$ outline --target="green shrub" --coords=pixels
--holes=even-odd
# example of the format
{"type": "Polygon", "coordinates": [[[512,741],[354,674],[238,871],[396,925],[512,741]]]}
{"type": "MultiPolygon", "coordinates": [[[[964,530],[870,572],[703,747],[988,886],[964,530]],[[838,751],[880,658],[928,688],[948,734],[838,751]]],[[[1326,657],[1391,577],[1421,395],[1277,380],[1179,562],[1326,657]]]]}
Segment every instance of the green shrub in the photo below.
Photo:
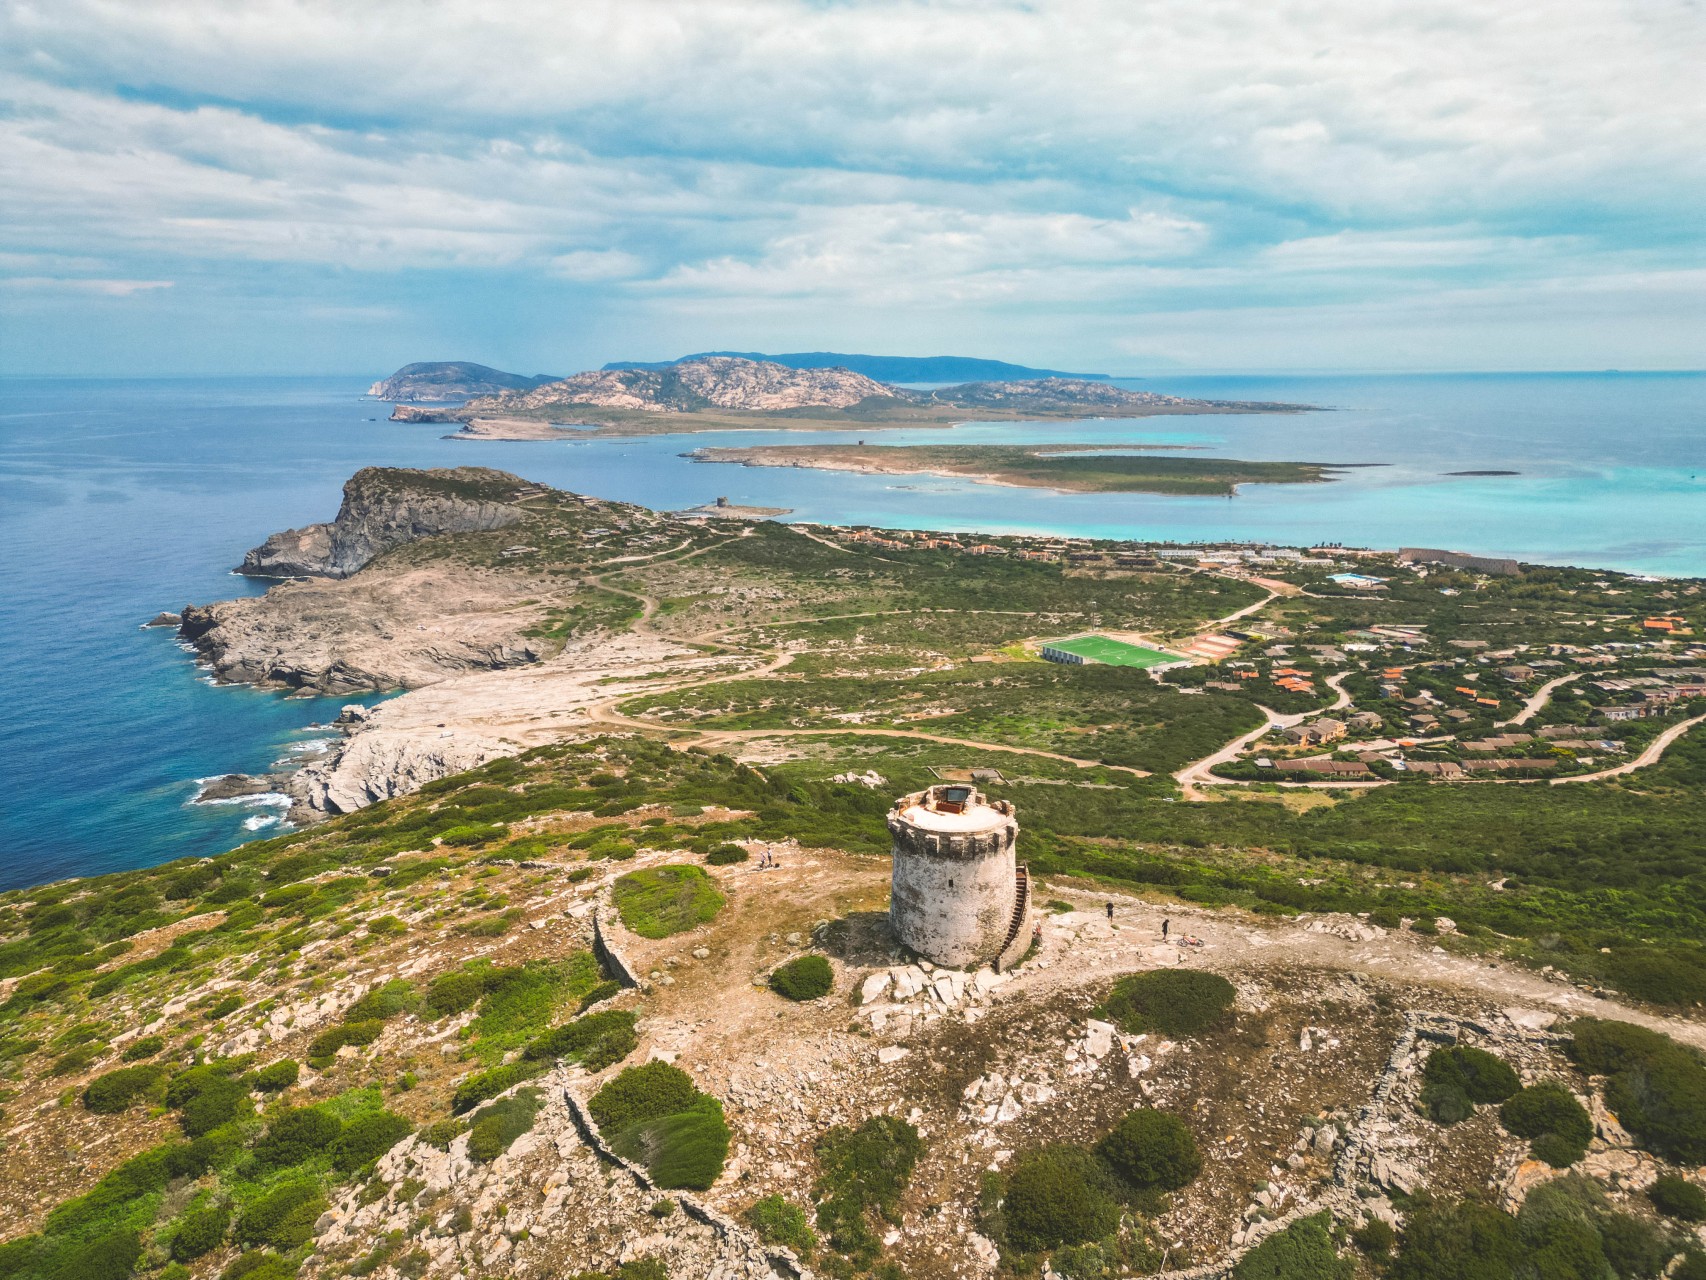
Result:
{"type": "Polygon", "coordinates": [[[749,1226],[767,1243],[784,1246],[804,1260],[810,1260],[816,1248],[817,1240],[802,1209],[778,1194],[772,1194],[761,1199],[746,1209],[742,1216],[749,1226]]]}
{"type": "Polygon", "coordinates": [[[485,986],[480,974],[466,970],[459,970],[437,977],[429,987],[425,1001],[427,1012],[435,1019],[463,1012],[473,1007],[484,993],[485,986]]]}
{"type": "Polygon", "coordinates": [[[456,1137],[467,1130],[467,1122],[459,1116],[438,1121],[424,1127],[418,1132],[421,1141],[440,1150],[447,1150],[456,1137]]]}
{"type": "Polygon", "coordinates": [[[472,937],[497,937],[505,933],[524,918],[525,913],[517,908],[485,916],[458,926],[459,932],[472,937]]]}
{"type": "Polygon", "coordinates": [[[1165,1111],[1143,1108],[1130,1111],[1113,1130],[1096,1145],[1096,1152],[1121,1180],[1140,1190],[1176,1190],[1191,1183],[1201,1171],[1202,1161],[1193,1133],[1180,1117],[1165,1111]]]}
{"type": "Polygon", "coordinates": [[[100,1114],[116,1114],[122,1112],[139,1100],[162,1097],[167,1073],[163,1067],[145,1065],[115,1069],[96,1078],[83,1090],[82,1099],[85,1109],[100,1114]]]}
{"type": "Polygon", "coordinates": [[[1682,1259],[1669,1274],[1669,1280],[1706,1280],[1706,1252],[1696,1248],[1689,1248],[1684,1254],[1682,1259]]]}
{"type": "Polygon", "coordinates": [[[297,1267],[277,1254],[256,1250],[242,1254],[221,1272],[218,1280],[290,1280],[297,1275],[297,1267]]]}
{"type": "Polygon", "coordinates": [[[1624,1213],[1610,1213],[1597,1223],[1602,1253],[1620,1280],[1655,1280],[1675,1253],[1667,1234],[1653,1224],[1624,1213]]]}
{"type": "Polygon", "coordinates": [[[1437,1125],[1450,1126],[1467,1119],[1474,1113],[1474,1104],[1464,1088],[1455,1083],[1435,1082],[1423,1085],[1419,1099],[1422,1109],[1437,1125]]]}
{"type": "Polygon", "coordinates": [[[625,1157],[644,1165],[659,1189],[707,1190],[716,1181],[726,1161],[731,1136],[718,1101],[702,1094],[692,1109],[629,1125],[612,1140],[612,1146],[625,1157]]]}
{"type": "Polygon", "coordinates": [[[1455,1085],[1473,1102],[1479,1104],[1501,1103],[1517,1092],[1520,1082],[1514,1070],[1497,1055],[1472,1047],[1460,1045],[1436,1049],[1429,1055],[1424,1066],[1424,1079],[1431,1084],[1455,1085]]]}
{"type": "Polygon", "coordinates": [[[863,1264],[874,1258],[879,1244],[866,1221],[873,1210],[886,1220],[896,1221],[899,1197],[908,1184],[924,1145],[916,1129],[906,1122],[884,1115],[871,1116],[855,1129],[837,1125],[824,1133],[815,1147],[821,1173],[813,1191],[819,1201],[816,1220],[831,1247],[863,1264]]]}
{"type": "Polygon", "coordinates": [[[525,1088],[510,1096],[481,1108],[472,1118],[468,1148],[469,1158],[488,1163],[503,1154],[516,1139],[531,1129],[538,1111],[543,1104],[543,1096],[537,1088],[525,1088]]]}
{"type": "Polygon", "coordinates": [[[1501,1123],[1513,1134],[1531,1139],[1531,1150],[1535,1157],[1560,1168],[1567,1167],[1583,1157],[1593,1134],[1592,1121],[1588,1113],[1565,1087],[1552,1081],[1520,1089],[1504,1103],[1500,1111],[1501,1123]]]}
{"type": "Polygon", "coordinates": [[[473,1026],[476,1035],[493,1046],[513,1047],[549,1028],[561,1003],[581,996],[601,979],[598,963],[588,951],[578,951],[555,963],[530,962],[524,965],[490,970],[485,976],[486,991],[473,1026]]]}
{"type": "Polygon", "coordinates": [[[517,1062],[502,1065],[468,1077],[457,1086],[452,1099],[452,1111],[460,1114],[524,1081],[548,1070],[549,1062],[525,1059],[517,1062]]]}
{"type": "Polygon", "coordinates": [[[607,1136],[634,1123],[655,1119],[688,1110],[700,1095],[688,1073],[661,1061],[652,1061],[625,1070],[602,1087],[589,1101],[588,1108],[594,1119],[607,1136]]]}
{"type": "Polygon", "coordinates": [[[247,1245],[267,1245],[282,1252],[294,1250],[312,1238],[314,1223],[327,1206],[318,1184],[310,1179],[283,1184],[250,1204],[238,1218],[234,1235],[238,1242],[247,1245]]]}
{"type": "Polygon", "coordinates": [[[1411,1211],[1400,1237],[1398,1253],[1388,1273],[1389,1280],[1510,1280],[1522,1251],[1515,1220],[1491,1206],[1472,1201],[1447,1204],[1424,1199],[1411,1211]]]}
{"type": "Polygon", "coordinates": [[[644,938],[659,939],[691,929],[712,919],[724,905],[725,898],[701,867],[683,864],[668,864],[629,873],[619,878],[613,886],[612,899],[626,928],[644,938]]]}
{"type": "Polygon", "coordinates": [[[296,1084],[300,1071],[299,1064],[292,1059],[283,1059],[267,1065],[255,1073],[251,1082],[254,1089],[263,1092],[280,1092],[296,1084]]]}
{"type": "Polygon", "coordinates": [[[1351,1233],[1352,1242],[1360,1252],[1373,1259],[1380,1260],[1390,1256],[1396,1244],[1397,1234],[1392,1225],[1383,1218],[1371,1217],[1351,1233]]]}
{"type": "Polygon", "coordinates": [[[172,1078],[167,1087],[165,1103],[180,1110],[180,1123],[186,1135],[196,1139],[234,1120],[253,1114],[253,1105],[244,1086],[217,1064],[191,1068],[172,1078]]]}
{"type": "Polygon", "coordinates": [[[1330,1232],[1331,1220],[1329,1213],[1320,1213],[1294,1222],[1283,1230],[1269,1237],[1242,1258],[1232,1272],[1233,1280],[1348,1280],[1355,1268],[1351,1259],[1339,1257],[1337,1245],[1330,1232]]]}
{"type": "Polygon", "coordinates": [[[1643,1147],[1656,1154],[1683,1163],[1706,1163],[1706,1063],[1698,1053],[1659,1033],[1624,1023],[1584,1020],[1574,1026],[1569,1053],[1587,1071],[1608,1076],[1604,1093],[1606,1105],[1643,1147]]]}
{"type": "Polygon", "coordinates": [[[1129,1033],[1154,1032],[1177,1037],[1195,1035],[1227,1022],[1236,993],[1231,983],[1217,975],[1197,970],[1156,970],[1129,976],[1116,982],[1100,1012],[1129,1033]]]}
{"type": "Polygon", "coordinates": [[[360,1114],[345,1125],[331,1148],[334,1167],[346,1174],[351,1174],[383,1155],[412,1131],[413,1126],[407,1119],[386,1111],[360,1114]]]}
{"type": "Polygon", "coordinates": [[[171,1232],[170,1254],[173,1259],[182,1262],[189,1262],[210,1252],[222,1243],[229,1223],[229,1210],[223,1206],[210,1206],[191,1210],[178,1219],[171,1232]]]}
{"type": "Polygon", "coordinates": [[[1095,1157],[1081,1148],[1060,1146],[1044,1148],[1017,1158],[1007,1175],[1002,1210],[1006,1242],[1014,1250],[1029,1252],[1102,1239],[1118,1228],[1119,1208],[1111,1176],[1095,1157]]]}
{"type": "Polygon", "coordinates": [[[1614,953],[1607,963],[1607,976],[1621,990],[1640,999],[1671,1006],[1690,1006],[1706,1001],[1706,961],[1697,951],[1670,951],[1646,950],[1614,953]]]}
{"type": "Polygon", "coordinates": [[[309,1064],[321,1071],[334,1060],[341,1048],[348,1046],[365,1046],[374,1043],[384,1030],[384,1022],[376,1019],[344,1023],[321,1033],[311,1042],[308,1052],[309,1064]]]}
{"type": "Polygon", "coordinates": [[[709,865],[720,866],[734,865],[746,862],[750,856],[747,850],[732,844],[724,844],[709,851],[704,858],[709,865]]]}
{"type": "Polygon", "coordinates": [[[623,989],[621,983],[613,979],[607,979],[599,982],[581,998],[577,1011],[583,1013],[593,1006],[620,993],[623,989]]]}
{"type": "Polygon", "coordinates": [[[768,981],[771,990],[787,999],[798,1002],[816,999],[828,994],[833,986],[833,973],[827,957],[811,954],[798,957],[780,966],[770,974],[768,981]]]}
{"type": "Polygon", "coordinates": [[[160,1035],[150,1035],[139,1038],[126,1047],[122,1054],[123,1061],[133,1062],[156,1055],[165,1048],[165,1038],[160,1035]]]}
{"type": "Polygon", "coordinates": [[[104,1051],[104,1046],[96,1044],[87,1044],[76,1047],[58,1058],[50,1065],[49,1074],[53,1076],[61,1076],[78,1074],[85,1070],[101,1057],[104,1051]]]}
{"type": "Polygon", "coordinates": [[[358,1023],[376,1020],[383,1021],[406,1012],[412,1012],[420,1008],[421,1000],[410,981],[400,979],[386,983],[371,990],[347,1010],[344,1016],[345,1023],[358,1023]]]}
{"type": "Polygon", "coordinates": [[[288,1109],[273,1117],[261,1139],[255,1143],[253,1150],[257,1163],[266,1168],[282,1168],[295,1165],[322,1153],[341,1135],[343,1125],[336,1117],[316,1107],[288,1109]]]}
{"type": "Polygon", "coordinates": [[[551,1061],[561,1060],[578,1061],[590,1071],[598,1071],[623,1059],[637,1047],[636,1018],[631,1011],[607,1010],[585,1016],[553,1029],[529,1043],[523,1052],[524,1059],[551,1061]]]}
{"type": "Polygon", "coordinates": [[[242,995],[232,993],[222,997],[204,1011],[203,1016],[207,1021],[217,1021],[242,1007],[244,1001],[242,995]]]}
{"type": "Polygon", "coordinates": [[[1706,1221],[1706,1191],[1678,1175],[1665,1175],[1658,1178],[1647,1190],[1648,1197],[1657,1209],[1666,1216],[1685,1223],[1697,1223],[1706,1221]]]}

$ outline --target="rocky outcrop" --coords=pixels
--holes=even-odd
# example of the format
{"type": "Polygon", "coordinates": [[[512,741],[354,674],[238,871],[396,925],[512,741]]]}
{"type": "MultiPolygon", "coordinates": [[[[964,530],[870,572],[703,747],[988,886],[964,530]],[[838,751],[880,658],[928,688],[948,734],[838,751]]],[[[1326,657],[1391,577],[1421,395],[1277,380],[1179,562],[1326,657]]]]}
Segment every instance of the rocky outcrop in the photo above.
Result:
{"type": "Polygon", "coordinates": [[[423,362],[406,365],[388,378],[373,383],[366,394],[376,398],[394,401],[449,403],[516,390],[526,390],[556,380],[552,375],[529,376],[513,374],[472,362],[423,362]]]}
{"type": "Polygon", "coordinates": [[[355,733],[326,760],[305,765],[289,782],[289,791],[300,809],[292,815],[299,821],[352,812],[377,802],[410,793],[437,779],[471,770],[501,755],[513,754],[516,746],[469,730],[446,736],[368,728],[355,733]]]}
{"type": "Polygon", "coordinates": [[[335,520],[277,533],[246,554],[237,572],[257,577],[347,577],[389,549],[422,538],[444,534],[495,530],[520,522],[523,513],[507,501],[525,484],[518,477],[494,470],[473,467],[422,471],[364,467],[345,484],[342,506],[335,520]]]}
{"type": "Polygon", "coordinates": [[[722,409],[757,412],[774,412],[808,408],[844,409],[863,404],[892,404],[910,401],[909,394],[845,369],[793,369],[777,364],[732,357],[708,357],[663,368],[589,371],[527,392],[513,392],[472,401],[464,407],[463,415],[496,415],[523,410],[579,405],[660,413],[675,413],[722,409]]]}

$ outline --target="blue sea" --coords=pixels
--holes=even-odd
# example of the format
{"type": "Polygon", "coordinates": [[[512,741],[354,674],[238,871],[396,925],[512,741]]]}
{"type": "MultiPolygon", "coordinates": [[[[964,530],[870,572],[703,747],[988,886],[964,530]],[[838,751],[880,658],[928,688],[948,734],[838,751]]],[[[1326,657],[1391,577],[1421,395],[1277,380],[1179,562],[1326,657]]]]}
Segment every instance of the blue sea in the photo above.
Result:
{"type": "Polygon", "coordinates": [[[1235,539],[1376,546],[1425,545],[1662,575],[1706,575],[1706,374],[1341,377],[1162,377],[1128,385],[1202,398],[1308,402],[1326,411],[1296,416],[1224,415],[1068,424],[969,424],[955,429],[798,435],[796,441],[1147,443],[1211,450],[1220,456],[1362,465],[1321,486],[1249,486],[1232,499],[1060,494],[942,480],[712,466],[679,457],[691,447],[776,442],[776,432],[515,443],[444,441],[444,426],[393,424],[362,392],[366,379],[0,380],[0,681],[6,802],[0,805],[0,888],[214,853],[279,829],[268,806],[190,804],[200,778],[230,771],[263,771],[325,733],[338,703],[210,685],[168,631],[139,629],[156,612],[256,590],[228,569],[270,532],[334,515],[343,481],[361,465],[489,465],[572,490],[666,508],[726,495],[736,502],[791,508],[799,520],[1175,540],[1235,539]],[[1516,471],[1510,476],[1453,476],[1460,471],[1516,471]]]}

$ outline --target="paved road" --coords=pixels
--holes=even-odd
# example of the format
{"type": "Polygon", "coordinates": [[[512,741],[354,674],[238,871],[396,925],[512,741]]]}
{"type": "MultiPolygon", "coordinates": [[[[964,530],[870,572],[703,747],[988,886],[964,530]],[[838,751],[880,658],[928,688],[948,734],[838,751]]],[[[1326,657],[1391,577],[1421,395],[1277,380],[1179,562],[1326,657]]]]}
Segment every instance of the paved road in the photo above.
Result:
{"type": "Polygon", "coordinates": [[[1665,730],[1634,759],[1623,764],[1588,774],[1552,779],[1550,784],[1555,786],[1574,783],[1595,781],[1632,772],[1657,762],[1667,748],[1690,729],[1706,719],[1706,715],[1700,715],[1665,730]]]}
{"type": "Polygon", "coordinates": [[[1548,702],[1553,691],[1558,688],[1579,678],[1582,673],[1576,672],[1550,680],[1525,701],[1522,710],[1511,718],[1497,723],[1496,728],[1524,724],[1541,710],[1548,702]]]}

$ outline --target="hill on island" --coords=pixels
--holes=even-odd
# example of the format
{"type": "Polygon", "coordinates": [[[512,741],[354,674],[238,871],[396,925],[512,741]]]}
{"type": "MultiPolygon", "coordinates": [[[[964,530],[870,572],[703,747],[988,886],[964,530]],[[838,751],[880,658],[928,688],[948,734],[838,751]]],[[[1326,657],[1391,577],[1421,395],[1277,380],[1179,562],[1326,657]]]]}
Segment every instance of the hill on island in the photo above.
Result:
{"type": "Polygon", "coordinates": [[[619,361],[603,365],[605,371],[638,369],[659,370],[712,357],[729,357],[776,364],[795,369],[844,369],[879,381],[907,383],[942,383],[1023,380],[1058,377],[1104,381],[1109,375],[1076,373],[1025,366],[998,360],[953,356],[914,357],[822,352],[771,354],[752,352],[716,351],[698,353],[663,362],[619,361]]]}
{"type": "Polygon", "coordinates": [[[419,402],[446,403],[518,390],[525,391],[557,380],[555,375],[517,375],[477,363],[454,361],[413,363],[403,367],[389,377],[373,383],[367,395],[395,402],[419,402]]]}

